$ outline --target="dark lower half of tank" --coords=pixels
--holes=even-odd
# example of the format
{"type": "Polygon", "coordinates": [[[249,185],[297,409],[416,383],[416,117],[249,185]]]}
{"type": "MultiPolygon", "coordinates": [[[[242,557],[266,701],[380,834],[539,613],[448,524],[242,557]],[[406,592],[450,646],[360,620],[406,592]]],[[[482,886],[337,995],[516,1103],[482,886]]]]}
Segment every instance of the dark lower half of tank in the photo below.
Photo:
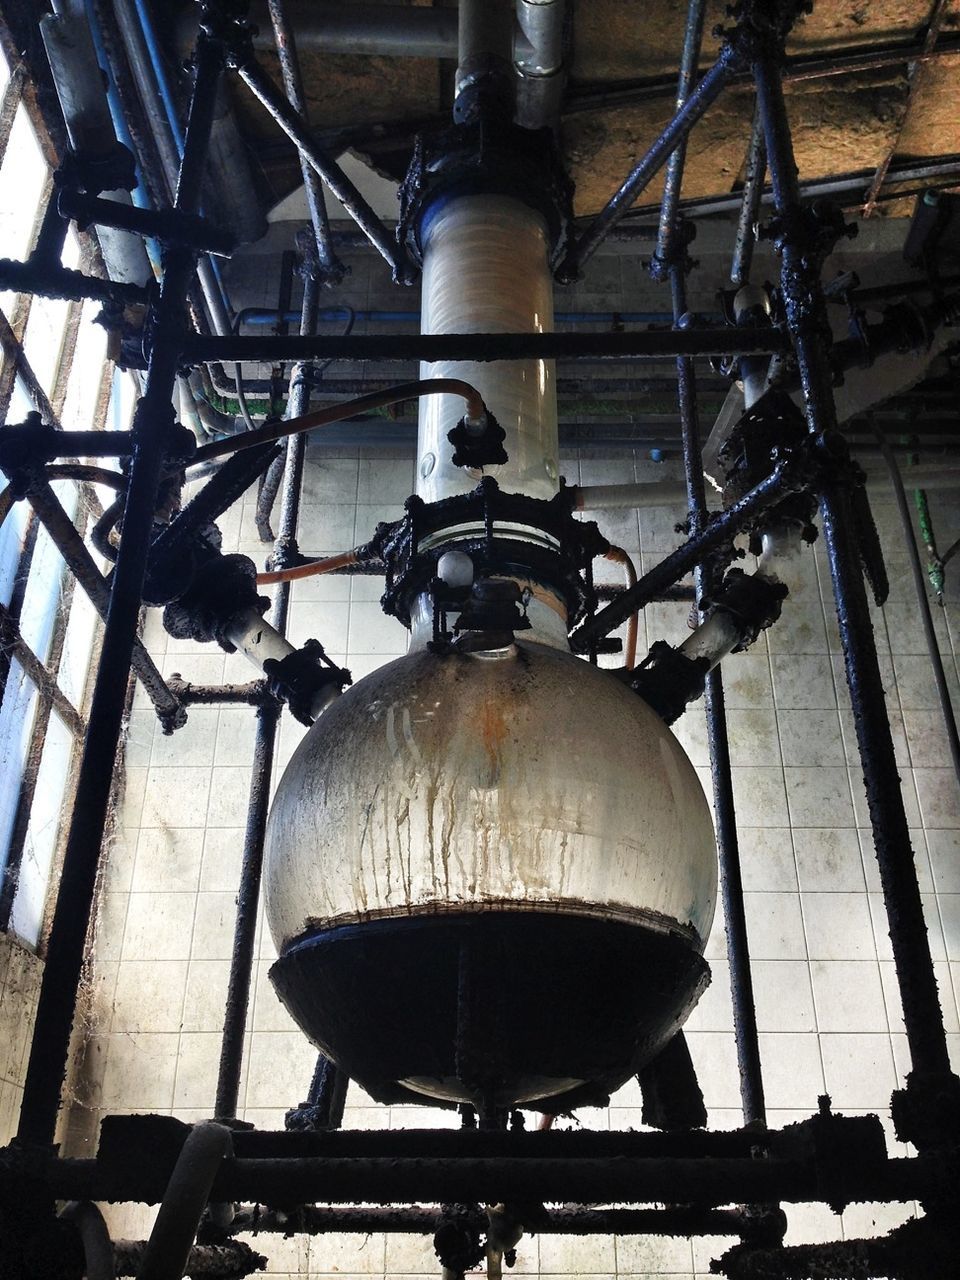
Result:
{"type": "Polygon", "coordinates": [[[379,1102],[425,1101],[423,1093],[501,1107],[520,1102],[549,1112],[579,1105],[602,1105],[610,1094],[660,1051],[683,1021],[709,982],[709,969],[697,950],[682,938],[644,926],[556,912],[519,911],[446,914],[376,921],[315,931],[288,947],[270,973],[283,1004],[311,1039],[379,1102]]]}

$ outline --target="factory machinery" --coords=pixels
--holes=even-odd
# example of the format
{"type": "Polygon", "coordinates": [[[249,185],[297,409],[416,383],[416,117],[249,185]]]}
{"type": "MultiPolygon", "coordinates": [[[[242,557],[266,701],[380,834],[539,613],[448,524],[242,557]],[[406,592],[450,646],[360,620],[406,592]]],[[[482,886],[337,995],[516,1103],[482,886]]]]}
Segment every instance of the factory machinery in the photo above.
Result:
{"type": "Polygon", "coordinates": [[[715,65],[697,77],[705,5],[691,1],[673,119],[601,213],[584,226],[572,220],[570,187],[550,128],[527,117],[547,93],[560,4],[522,2],[520,75],[513,4],[460,0],[453,121],[418,141],[403,185],[395,239],[309,131],[293,36],[279,0],[269,4],[287,95],[260,68],[244,3],[199,4],[193,86],[172,210],[130,203],[133,155],[117,138],[85,5],[58,3],[40,25],[69,137],[50,226],[28,263],[0,263],[3,284],[57,297],[100,297],[127,364],[143,370],[143,390],[130,431],[61,433],[38,416],[0,429],[0,468],[54,535],[82,583],[97,573],[72,543],[49,484],[56,459],[111,470],[118,497],[98,531],[104,546],[119,528],[104,602],[105,626],[15,1144],[0,1153],[2,1274],[12,1277],[247,1275],[263,1260],[236,1236],[253,1230],[269,1255],[271,1233],[396,1231],[432,1234],[445,1275],[502,1266],[524,1232],[726,1236],[716,1271],[732,1278],[954,1275],[959,1248],[960,1082],[950,1066],[866,596],[885,599],[885,572],[860,470],[839,431],[832,387],[843,366],[926,345],[958,312],[950,295],[927,308],[902,305],[835,345],[819,277],[824,259],[848,229],[833,205],[802,203],[782,89],[784,42],[800,7],[789,0],[745,0],[733,14],[715,65]],[[816,1116],[779,1130],[766,1127],[719,666],[792,607],[782,572],[820,516],[830,571],[912,1066],[891,1104],[898,1134],[917,1154],[889,1156],[879,1118],[835,1115],[825,1097],[816,1116]],[[214,1118],[195,1127],[164,1116],[106,1117],[95,1158],[59,1157],[55,1134],[130,668],[145,682],[167,732],[176,733],[191,702],[248,702],[257,718],[256,754],[214,1118]],[[621,559],[559,476],[555,360],[675,358],[690,524],[674,551],[610,598],[593,583],[597,557],[621,559]],[[310,213],[300,334],[255,337],[191,323],[195,278],[209,286],[211,256],[230,254],[230,235],[198,207],[222,76],[240,76],[300,150],[310,213]],[[300,556],[295,537],[307,431],[380,405],[419,399],[416,492],[368,544],[319,565],[300,556]],[[678,212],[686,136],[728,83],[752,75],[758,107],[727,322],[707,325],[687,314],[688,227],[678,212]],[[662,167],[667,173],[652,270],[671,290],[673,328],[609,333],[553,331],[553,278],[569,283],[662,167]],[[285,1132],[260,1132],[235,1120],[260,888],[279,957],[270,974],[280,999],[320,1053],[308,1100],[291,1108],[285,1132]],[[291,580],[316,572],[381,572],[384,610],[410,628],[410,652],[355,683],[326,656],[321,637],[297,649],[284,638],[291,580]],[[423,278],[420,335],[316,336],[319,291],[343,277],[322,202],[326,183],[403,284],[423,278]],[[745,1125],[711,1133],[682,1027],[710,979],[703,952],[713,919],[720,869],[745,1125]],[[239,362],[296,362],[286,416],[198,442],[190,371],[239,362]],[[251,685],[210,688],[160,680],[136,640],[141,605],[160,607],[169,632],[244,652],[262,673],[251,685]],[[919,1202],[923,1214],[884,1237],[788,1247],[782,1243],[792,1203],[919,1202]],[[162,246],[158,283],[89,278],[59,265],[68,220],[109,230],[132,231],[162,246]],[[266,473],[280,483],[279,539],[268,571],[220,550],[216,520],[266,473]],[[694,370],[696,357],[720,358],[744,387],[745,405],[710,445],[723,508],[707,511],[694,370]],[[311,361],[421,361],[420,380],[311,412],[311,361]],[[349,1079],[381,1100],[460,1109],[460,1129],[354,1132],[339,1129],[349,1079]],[[638,661],[633,620],[648,603],[671,597],[693,572],[701,621],[678,647],[659,641],[638,661]],[[647,1128],[637,1132],[551,1131],[553,1116],[600,1104],[630,1078],[639,1077],[647,1128]],[[706,698],[717,830],[696,773],[668,726],[698,697],[706,698]],[[782,265],[772,294],[749,284],[750,255],[766,168],[774,204],[766,226],[782,265]],[[161,1204],[149,1242],[111,1242],[95,1201],[161,1204]],[[281,708],[310,726],[270,802],[269,777],[281,708]],[[614,671],[596,661],[626,623],[626,663],[614,671]],[[741,534],[758,557],[753,571],[736,564],[741,534]],[[545,1118],[527,1131],[520,1108],[545,1118]],[[272,606],[258,588],[279,583],[272,606]]]}

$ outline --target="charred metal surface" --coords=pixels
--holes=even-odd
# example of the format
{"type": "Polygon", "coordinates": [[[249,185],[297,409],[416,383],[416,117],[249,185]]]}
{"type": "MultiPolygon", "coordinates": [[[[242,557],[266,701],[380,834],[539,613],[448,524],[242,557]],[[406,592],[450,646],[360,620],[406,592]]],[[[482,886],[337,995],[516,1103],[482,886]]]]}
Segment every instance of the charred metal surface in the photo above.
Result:
{"type": "MultiPolygon", "coordinates": [[[[320,282],[327,287],[339,284],[348,271],[336,254],[331,235],[320,176],[301,151],[301,170],[313,234],[320,282]]],[[[288,18],[283,0],[267,0],[276,51],[280,64],[286,95],[293,110],[306,120],[307,104],[296,46],[295,34],[288,18]]]]}
{"type": "MultiPolygon", "coordinates": [[[[741,866],[722,675],[718,669],[704,671],[705,664],[682,660],[682,680],[662,682],[665,693],[674,692],[673,710],[679,714],[681,698],[686,705],[701,687],[705,694],[705,714],[712,784],[719,870],[742,1107],[745,1123],[765,1124],[765,1100],[742,886],[741,866]]],[[[675,331],[689,326],[686,280],[691,263],[685,247],[691,238],[677,214],[685,160],[685,141],[671,155],[660,220],[657,257],[651,266],[654,275],[669,281],[675,331]]],[[[676,361],[678,410],[680,417],[689,530],[695,537],[709,527],[702,454],[694,361],[681,356],[676,361]]],[[[677,107],[683,106],[692,90],[693,77],[699,58],[703,26],[702,5],[690,0],[677,97],[677,107]]],[[[694,565],[695,595],[702,601],[714,590],[733,544],[721,545],[694,565]]],[[[661,650],[661,661],[676,669],[682,655],[661,650]]],[[[764,470],[756,467],[747,488],[763,481],[764,470]]],[[[742,488],[727,505],[733,506],[746,495],[742,488]]]]}
{"type": "Polygon", "coordinates": [[[318,1057],[307,1098],[300,1106],[287,1112],[285,1119],[286,1130],[320,1132],[338,1129],[342,1122],[349,1079],[345,1072],[321,1052],[318,1057]]]}
{"type": "MultiPolygon", "coordinates": [[[[82,538],[46,479],[38,479],[30,488],[30,502],[47,532],[99,614],[106,621],[109,615],[113,589],[110,582],[103,577],[82,538]]],[[[171,732],[185,722],[184,710],[173,696],[152,659],[139,639],[133,637],[130,664],[151,700],[165,732],[171,732]]]]}
{"type": "Polygon", "coordinates": [[[112,227],[147,238],[154,237],[166,244],[227,257],[234,252],[236,245],[232,235],[218,227],[202,216],[178,214],[175,210],[148,210],[64,188],[60,193],[58,207],[63,216],[76,222],[81,231],[92,225],[112,227]]]}
{"type": "MultiPolygon", "coordinates": [[[[119,675],[129,669],[133,652],[156,495],[172,421],[171,399],[186,322],[185,297],[196,264],[188,251],[170,249],[154,317],[155,338],[144,395],[138,407],[133,430],[135,450],[130,471],[126,521],[120,545],[78,777],[58,896],[51,930],[25,1084],[19,1136],[25,1143],[45,1145],[53,1141],[81,970],[124,707],[126,683],[119,675]]],[[[195,212],[225,50],[221,42],[204,33],[198,44],[198,65],[176,202],[178,211],[195,212]]]]}
{"type": "MultiPolygon", "coordinates": [[[[948,1141],[956,1132],[960,1080],[951,1072],[942,1017],[866,594],[856,532],[858,519],[843,471],[820,485],[821,510],[853,716],[912,1063],[907,1089],[927,1113],[925,1124],[901,1126],[900,1135],[924,1145],[948,1141]],[[944,1101],[940,1125],[931,1125],[927,1102],[944,1101]]],[[[824,209],[815,215],[801,206],[791,137],[782,87],[783,34],[795,14],[795,6],[784,3],[767,8],[753,3],[747,9],[753,40],[751,54],[776,209],[775,245],[781,258],[781,291],[790,335],[793,341],[810,434],[823,438],[837,429],[829,352],[830,330],[819,278],[823,257],[842,230],[842,219],[824,209]]],[[[916,1114],[907,1106],[900,1115],[906,1121],[916,1114]]]]}
{"type": "MultiPolygon", "coordinates": [[[[743,1228],[744,1218],[738,1210],[704,1210],[677,1208],[650,1210],[590,1210],[578,1205],[561,1205],[531,1215],[527,1227],[539,1235],[586,1235],[601,1234],[687,1237],[693,1235],[737,1236],[743,1228]]],[[[385,1208],[359,1207],[328,1208],[305,1206],[289,1212],[262,1210],[257,1206],[245,1206],[240,1208],[230,1230],[240,1233],[301,1234],[314,1235],[330,1233],[365,1234],[375,1232],[398,1234],[430,1234],[435,1230],[440,1208],[402,1206],[385,1208]]]]}
{"type": "Polygon", "coordinates": [[[149,296],[146,289],[138,285],[91,276],[58,264],[40,264],[4,259],[0,263],[0,288],[18,293],[25,292],[38,296],[64,300],[76,300],[91,299],[113,304],[143,304],[149,296]]]}
{"type": "MultiPolygon", "coordinates": [[[[271,775],[278,728],[278,708],[273,687],[271,700],[258,708],[256,734],[233,945],[216,1093],[216,1115],[233,1118],[236,1112],[243,1061],[243,1046],[259,909],[266,821],[269,809],[271,775]]],[[[306,439],[300,433],[286,439],[281,487],[281,510],[274,552],[296,552],[296,538],[302,490],[306,439]]],[[[314,272],[305,272],[300,331],[307,335],[315,330],[319,283],[314,272]]],[[[310,387],[302,365],[292,370],[288,410],[293,417],[303,415],[309,409],[310,387]]],[[[290,594],[290,582],[282,582],[278,587],[269,620],[281,636],[286,632],[290,594]]]]}
{"type": "Polygon", "coordinates": [[[254,756],[246,820],[233,946],[224,1017],[224,1025],[215,1101],[215,1115],[221,1119],[236,1117],[243,1056],[243,1044],[253,960],[255,933],[259,910],[259,892],[266,823],[269,809],[270,785],[279,708],[276,702],[271,700],[258,706],[254,756]]]}
{"type": "Polygon", "coordinates": [[[657,1057],[640,1070],[638,1077],[643,1099],[643,1122],[661,1130],[693,1129],[707,1126],[707,1114],[703,1097],[682,1029],[667,1044],[657,1057]]]}
{"type": "Polygon", "coordinates": [[[266,681],[260,680],[243,684],[203,685],[183,680],[179,674],[174,673],[167,682],[171,692],[182,705],[202,705],[237,704],[258,707],[271,698],[266,681]]]}
{"type": "Polygon", "coordinates": [[[871,1277],[883,1276],[893,1280],[930,1280],[934,1277],[947,1276],[955,1270],[960,1242],[956,1219],[948,1220],[938,1216],[909,1221],[883,1237],[871,1239],[852,1239],[827,1243],[766,1249],[758,1249],[745,1245],[736,1246],[710,1265],[712,1272],[726,1275],[732,1280],[867,1280],[871,1277]]]}
{"type": "MultiPolygon", "coordinates": [[[[191,1249],[187,1262],[186,1275],[195,1280],[239,1280],[243,1277],[262,1271],[267,1265],[268,1260],[242,1241],[230,1241],[222,1244],[206,1244],[196,1245],[191,1249]]],[[[119,1277],[134,1277],[139,1275],[146,1247],[145,1242],[117,1241],[113,1245],[115,1275],[119,1277]]]]}
{"type": "Polygon", "coordinates": [[[573,650],[584,653],[592,642],[616,629],[634,612],[657,598],[664,589],[671,587],[712,553],[727,543],[762,511],[776,502],[794,487],[800,487],[803,482],[796,463],[780,460],[767,478],[725,511],[716,515],[705,527],[640,578],[638,582],[573,632],[570,639],[573,650]]]}
{"type": "Polygon", "coordinates": [[[237,38],[231,51],[232,64],[245,84],[296,146],[304,163],[309,164],[324,181],[391,268],[395,282],[410,284],[414,276],[409,263],[369,204],[335,161],[318,147],[303,116],[278,90],[256,59],[251,42],[237,38]]]}

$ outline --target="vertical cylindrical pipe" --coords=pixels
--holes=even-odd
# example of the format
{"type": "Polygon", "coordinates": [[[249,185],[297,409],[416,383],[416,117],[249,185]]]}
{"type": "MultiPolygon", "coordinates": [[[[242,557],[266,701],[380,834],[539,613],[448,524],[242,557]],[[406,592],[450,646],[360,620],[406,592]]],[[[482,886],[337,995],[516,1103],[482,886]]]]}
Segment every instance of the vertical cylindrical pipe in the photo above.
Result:
{"type": "MultiPolygon", "coordinates": [[[[664,184],[655,260],[665,265],[675,256],[677,249],[675,242],[677,214],[685,165],[686,141],[685,136],[679,142],[668,160],[664,184]]],[[[683,108],[693,87],[701,50],[706,6],[705,0],[691,0],[688,10],[675,105],[677,112],[683,108]]]]}
{"type": "MultiPolygon", "coordinates": [[[[429,210],[420,231],[424,250],[421,330],[424,334],[550,332],[553,327],[553,300],[546,229],[540,215],[513,198],[495,195],[464,196],[429,210]]],[[[475,385],[506,435],[507,463],[490,471],[502,489],[548,500],[558,491],[558,437],[554,361],[532,360],[495,362],[441,362],[421,364],[421,378],[461,378],[475,385]]],[[[455,467],[447,435],[463,415],[463,400],[451,395],[422,397],[420,404],[416,493],[428,503],[473,490],[478,473],[455,467]]]]}
{"type": "MultiPolygon", "coordinates": [[[[333,247],[321,179],[302,154],[300,160],[305,192],[319,263],[326,279],[331,283],[341,280],[346,270],[338,259],[333,247]]],[[[266,0],[287,97],[294,109],[306,119],[307,105],[293,30],[287,18],[286,7],[282,0],[266,0]]]]}
{"type": "Polygon", "coordinates": [[[270,786],[280,705],[272,700],[257,708],[257,725],[239,886],[233,948],[229,978],[215,1102],[215,1118],[224,1120],[235,1118],[237,1111],[248,1003],[253,964],[256,925],[259,913],[260,887],[266,824],[269,810],[270,786]]]}
{"type": "MultiPolygon", "coordinates": [[[[257,724],[231,962],[216,1093],[216,1117],[223,1119],[234,1118],[237,1111],[255,940],[255,933],[260,901],[266,822],[269,810],[270,787],[280,709],[274,701],[257,709],[257,724]]],[[[300,432],[287,439],[278,534],[275,544],[295,552],[306,443],[306,436],[300,432]]],[[[271,622],[262,632],[279,655],[282,644],[293,650],[284,637],[288,617],[291,583],[279,583],[270,616],[271,622]]],[[[299,364],[292,371],[287,416],[301,417],[309,410],[310,382],[305,367],[299,364]]],[[[305,335],[315,332],[319,285],[311,272],[304,277],[300,332],[305,335]]],[[[246,647],[244,651],[256,661],[266,655],[246,647]]]]}
{"type": "MultiPolygon", "coordinates": [[[[723,683],[719,669],[710,670],[705,680],[705,714],[708,738],[726,942],[743,1115],[746,1123],[765,1122],[765,1103],[744,898],[723,683]]],[[[692,533],[702,531],[708,519],[693,361],[682,356],[677,360],[678,400],[681,422],[685,475],[692,533]]],[[[686,291],[682,265],[674,261],[669,268],[675,325],[686,312],[686,291]]],[[[695,572],[697,598],[708,593],[712,585],[702,563],[695,572]]]]}
{"type": "Polygon", "coordinates": [[[750,141],[747,149],[745,178],[730,274],[731,283],[738,288],[748,284],[756,240],[755,228],[759,213],[766,170],[766,153],[762,122],[758,109],[755,109],[750,141]]]}
{"type": "Polygon", "coordinates": [[[455,78],[455,118],[468,116],[476,104],[482,103],[485,108],[492,108],[512,117],[516,86],[512,60],[515,11],[514,0],[461,0],[458,9],[458,62],[455,78]]]}

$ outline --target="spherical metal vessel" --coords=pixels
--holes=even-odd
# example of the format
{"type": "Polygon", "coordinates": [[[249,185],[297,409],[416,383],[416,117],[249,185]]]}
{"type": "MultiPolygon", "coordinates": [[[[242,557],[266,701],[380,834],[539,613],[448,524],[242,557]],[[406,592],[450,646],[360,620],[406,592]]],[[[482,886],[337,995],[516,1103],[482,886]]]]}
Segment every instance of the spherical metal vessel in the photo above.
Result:
{"type": "Polygon", "coordinates": [[[388,664],[347,691],[308,732],[280,781],[268,824],[265,870],[266,913],[280,957],[271,974],[283,1001],[311,1037],[355,1078],[385,1100],[413,1093],[467,1101],[486,1091],[502,1103],[601,1096],[654,1055],[677,1029],[709,979],[701,953],[712,922],[716,891],[715,843],[709,810],[695,771],[671,733],[648,707],[616,678],[562,651],[526,641],[501,650],[438,656],[424,649],[388,664]]]}

